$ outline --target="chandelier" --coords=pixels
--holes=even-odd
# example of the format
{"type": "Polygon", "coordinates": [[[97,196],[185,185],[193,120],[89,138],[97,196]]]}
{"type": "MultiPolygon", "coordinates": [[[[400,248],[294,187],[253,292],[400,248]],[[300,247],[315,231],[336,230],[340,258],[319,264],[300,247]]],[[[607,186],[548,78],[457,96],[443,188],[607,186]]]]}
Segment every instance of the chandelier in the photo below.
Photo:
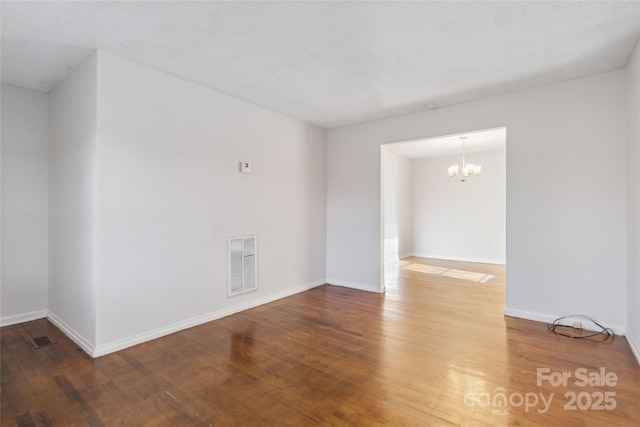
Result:
{"type": "Polygon", "coordinates": [[[460,169],[459,165],[453,165],[448,167],[448,171],[449,177],[454,177],[458,179],[463,182],[466,182],[471,176],[480,174],[482,167],[481,165],[475,165],[470,163],[466,165],[465,152],[465,140],[468,138],[465,136],[461,136],[460,138],[462,141],[462,166],[460,169]]]}

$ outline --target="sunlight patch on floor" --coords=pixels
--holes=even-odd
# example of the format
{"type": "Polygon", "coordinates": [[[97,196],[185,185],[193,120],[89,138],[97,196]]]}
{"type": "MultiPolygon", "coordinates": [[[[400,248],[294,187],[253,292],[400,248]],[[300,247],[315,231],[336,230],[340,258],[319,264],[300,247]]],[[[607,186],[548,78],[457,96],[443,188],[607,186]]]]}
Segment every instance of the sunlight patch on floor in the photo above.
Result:
{"type": "Polygon", "coordinates": [[[406,269],[417,272],[433,275],[437,275],[481,283],[486,283],[495,277],[494,275],[477,272],[452,269],[424,264],[413,263],[403,267],[406,269]]]}

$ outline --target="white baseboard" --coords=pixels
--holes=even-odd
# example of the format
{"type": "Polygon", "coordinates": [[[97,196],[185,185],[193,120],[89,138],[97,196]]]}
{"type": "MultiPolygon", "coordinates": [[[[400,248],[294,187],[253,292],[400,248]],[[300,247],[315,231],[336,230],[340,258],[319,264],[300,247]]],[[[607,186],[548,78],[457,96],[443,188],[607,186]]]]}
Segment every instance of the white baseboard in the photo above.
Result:
{"type": "Polygon", "coordinates": [[[640,365],[640,346],[630,335],[626,335],[627,342],[628,342],[636,359],[640,365]]]}
{"type": "Polygon", "coordinates": [[[506,265],[505,260],[495,259],[482,258],[464,257],[453,257],[444,255],[432,254],[418,253],[414,253],[410,256],[421,258],[427,258],[453,261],[472,262],[490,264],[502,265],[506,265]]]}
{"type": "Polygon", "coordinates": [[[331,285],[350,288],[354,289],[359,290],[377,293],[381,293],[384,291],[378,286],[374,286],[370,285],[344,281],[332,279],[327,279],[327,283],[331,285]]]}
{"type": "Polygon", "coordinates": [[[47,315],[48,320],[56,326],[66,335],[79,346],[88,354],[93,357],[95,357],[95,345],[90,342],[84,337],[72,328],[65,322],[56,315],[49,311],[47,315]]]}
{"type": "Polygon", "coordinates": [[[5,316],[0,319],[0,327],[3,327],[26,322],[41,319],[47,317],[47,310],[38,310],[25,313],[14,315],[5,316]]]}
{"type": "Polygon", "coordinates": [[[265,304],[320,286],[326,284],[326,280],[320,280],[256,299],[201,315],[155,329],[99,345],[91,352],[87,352],[93,357],[99,357],[136,345],[196,326],[231,315],[239,312],[265,304]]]}
{"type": "MultiPolygon", "coordinates": [[[[504,316],[513,317],[547,323],[550,324],[555,320],[564,316],[560,315],[554,315],[527,311],[515,309],[505,308],[504,311],[504,316]]],[[[625,328],[620,326],[610,325],[600,322],[599,323],[603,326],[612,330],[617,335],[624,336],[626,332],[625,328]]],[[[582,322],[583,329],[594,331],[600,331],[600,328],[593,324],[583,318],[576,318],[576,320],[582,322]]]]}

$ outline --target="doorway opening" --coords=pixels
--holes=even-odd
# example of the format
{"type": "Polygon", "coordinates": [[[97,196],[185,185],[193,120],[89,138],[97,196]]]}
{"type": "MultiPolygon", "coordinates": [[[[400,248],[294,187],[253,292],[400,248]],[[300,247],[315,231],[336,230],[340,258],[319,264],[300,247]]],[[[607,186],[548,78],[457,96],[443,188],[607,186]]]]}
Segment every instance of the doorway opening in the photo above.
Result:
{"type": "MultiPolygon", "coordinates": [[[[425,259],[506,266],[506,128],[501,127],[430,138],[381,145],[381,264],[382,290],[393,284],[391,276],[398,274],[397,267],[404,267],[414,259],[425,259]],[[466,163],[482,164],[481,172],[464,181],[449,174],[450,165],[462,165],[462,137],[464,137],[466,163]]],[[[428,268],[429,263],[421,261],[418,269],[428,268]]],[[[468,271],[467,277],[476,277],[473,271],[468,271]]],[[[449,272],[453,274],[465,275],[460,272],[449,272]]],[[[480,282],[490,278],[483,276],[480,282]]]]}

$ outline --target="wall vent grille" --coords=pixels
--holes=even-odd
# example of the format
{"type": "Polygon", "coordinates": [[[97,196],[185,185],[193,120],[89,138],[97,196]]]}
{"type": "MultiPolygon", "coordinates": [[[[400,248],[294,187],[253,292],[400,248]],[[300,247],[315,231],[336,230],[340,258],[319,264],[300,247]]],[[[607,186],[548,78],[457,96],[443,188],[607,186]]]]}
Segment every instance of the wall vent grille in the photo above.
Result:
{"type": "Polygon", "coordinates": [[[229,237],[227,245],[228,258],[227,279],[227,296],[229,297],[252,291],[257,290],[257,236],[251,236],[229,237]]]}

